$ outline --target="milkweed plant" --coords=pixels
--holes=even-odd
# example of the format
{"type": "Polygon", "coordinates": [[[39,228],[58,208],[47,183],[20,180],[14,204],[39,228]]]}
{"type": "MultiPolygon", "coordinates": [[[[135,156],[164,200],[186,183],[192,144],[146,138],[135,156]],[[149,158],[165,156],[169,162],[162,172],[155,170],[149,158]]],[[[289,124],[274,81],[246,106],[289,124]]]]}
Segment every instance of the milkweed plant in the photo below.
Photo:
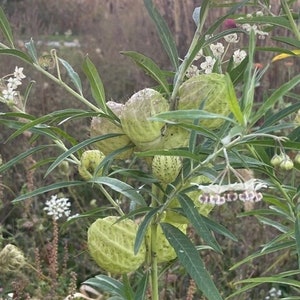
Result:
{"type": "MultiPolygon", "coordinates": [[[[0,42],[1,64],[7,56],[15,57],[15,68],[0,76],[0,101],[10,109],[0,114],[0,124],[13,131],[9,141],[26,132],[31,133],[34,141],[41,135],[50,143],[41,146],[35,144],[9,161],[3,161],[0,167],[1,174],[29,156],[53,146],[60,151],[56,157],[36,163],[36,167],[47,165],[46,177],[57,168],[78,169],[80,178],[76,180],[57,181],[20,194],[11,203],[18,204],[47,195],[44,211],[56,225],[62,217],[66,221],[65,226],[71,226],[80,219],[88,217],[89,226],[86,230],[86,249],[99,269],[98,275],[85,279],[80,290],[69,295],[65,294],[66,299],[100,299],[103,292],[108,299],[162,299],[160,279],[175,262],[189,275],[194,285],[185,299],[192,299],[196,291],[206,299],[216,300],[240,297],[252,288],[267,283],[291,288],[285,299],[297,299],[300,295],[300,221],[299,217],[300,181],[300,94],[294,91],[300,82],[300,74],[258,97],[256,91],[271,65],[290,56],[297,58],[300,50],[299,14],[291,9],[294,1],[281,0],[279,14],[272,11],[272,1],[241,1],[225,5],[228,12],[208,25],[207,16],[213,6],[222,5],[221,1],[201,0],[201,7],[196,7],[192,16],[195,23],[195,34],[184,57],[180,57],[170,30],[151,0],[144,0],[145,6],[156,27],[164,49],[170,60],[170,70],[163,70],[150,58],[134,51],[122,51],[121,54],[129,58],[150,76],[155,84],[135,92],[125,103],[108,100],[98,70],[87,54],[83,61],[82,67],[90,88],[92,97],[85,96],[81,78],[71,65],[54,49],[46,56],[38,52],[32,39],[25,43],[25,51],[16,48],[10,24],[1,8],[0,13],[0,28],[5,39],[0,42]],[[228,273],[255,259],[263,259],[268,254],[282,255],[287,252],[295,261],[295,268],[278,272],[271,266],[266,276],[243,278],[233,284],[230,294],[216,285],[201,256],[202,251],[222,254],[222,248],[218,241],[217,236],[237,242],[235,235],[213,218],[211,213],[223,206],[236,206],[238,201],[248,207],[240,216],[239,223],[246,216],[256,217],[261,223],[277,230],[277,235],[241,261],[231,266],[228,273]],[[41,116],[33,116],[27,112],[33,84],[30,80],[28,64],[84,105],[85,109],[63,109],[41,116]],[[72,210],[70,199],[59,195],[64,189],[81,186],[98,191],[110,206],[100,217],[97,210],[78,212],[72,210]],[[61,124],[83,118],[91,120],[87,139],[78,141],[61,128],[61,124]],[[255,55],[260,51],[271,53],[273,58],[260,64],[256,62],[255,55]],[[258,40],[271,39],[277,47],[257,47],[258,40]],[[274,108],[281,99],[288,99],[290,104],[275,112],[274,108]],[[286,30],[288,36],[272,35],[276,29],[286,30]],[[245,5],[254,7],[251,15],[242,13],[245,5]],[[189,234],[191,227],[200,238],[196,243],[189,234]]],[[[265,299],[282,298],[284,294],[274,292],[275,286],[265,299]]],[[[1,265],[8,261],[0,258],[1,265]]]]}

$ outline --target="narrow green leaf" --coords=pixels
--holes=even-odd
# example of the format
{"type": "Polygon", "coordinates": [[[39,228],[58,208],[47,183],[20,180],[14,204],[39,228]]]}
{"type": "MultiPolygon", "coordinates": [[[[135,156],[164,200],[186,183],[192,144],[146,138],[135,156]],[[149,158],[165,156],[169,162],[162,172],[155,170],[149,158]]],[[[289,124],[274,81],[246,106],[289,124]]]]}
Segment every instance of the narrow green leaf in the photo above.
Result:
{"type": "Polygon", "coordinates": [[[0,29],[2,32],[4,36],[8,41],[10,45],[11,48],[15,48],[14,45],[13,40],[13,36],[12,32],[8,19],[7,19],[5,14],[3,10],[0,5],[0,29]]]}
{"type": "Polygon", "coordinates": [[[292,247],[294,247],[295,243],[294,241],[289,241],[287,242],[283,242],[279,244],[274,245],[273,247],[269,247],[265,250],[264,251],[260,250],[255,252],[239,262],[233,265],[229,270],[231,271],[237,268],[243,264],[248,263],[248,262],[253,260],[254,259],[265,255],[271,253],[281,251],[279,250],[289,249],[292,247]]]}
{"type": "Polygon", "coordinates": [[[134,293],[132,288],[127,274],[122,274],[122,280],[124,288],[124,292],[125,298],[127,300],[134,300],[134,293]]]}
{"type": "Polygon", "coordinates": [[[281,223],[265,217],[259,216],[258,215],[258,220],[265,225],[267,225],[272,227],[278,230],[283,233],[285,233],[289,231],[289,227],[287,226],[282,225],[281,223]]]}
{"type": "Polygon", "coordinates": [[[93,278],[90,278],[82,283],[93,287],[101,291],[103,291],[113,295],[116,295],[122,297],[122,299],[127,300],[125,297],[124,290],[124,285],[119,281],[111,277],[104,275],[98,275],[93,278]]]}
{"type": "Polygon", "coordinates": [[[84,141],[79,143],[74,146],[57,157],[57,158],[51,165],[46,172],[44,176],[45,177],[47,177],[49,174],[51,172],[64,160],[72,154],[85,147],[95,142],[108,138],[118,136],[121,134],[115,134],[111,133],[113,134],[108,134],[100,136],[98,136],[85,140],[84,141]]]}
{"type": "Polygon", "coordinates": [[[283,84],[277,89],[273,92],[271,96],[259,107],[258,111],[254,115],[251,120],[251,124],[255,124],[260,118],[264,116],[267,111],[271,108],[274,107],[274,104],[289,91],[297,85],[300,81],[300,75],[298,75],[294,77],[289,81],[283,84]]]}
{"type": "Polygon", "coordinates": [[[154,6],[152,0],[144,0],[144,3],[147,10],[150,16],[155,24],[160,38],[162,42],[163,46],[166,51],[175,70],[177,70],[179,66],[179,57],[175,43],[171,33],[165,21],[154,6]]]}
{"type": "Polygon", "coordinates": [[[272,39],[273,40],[281,42],[287,44],[296,48],[300,49],[300,41],[299,41],[293,37],[279,36],[273,36],[272,39]]]}
{"type": "Polygon", "coordinates": [[[251,283],[257,283],[261,284],[266,283],[273,283],[282,284],[295,287],[300,288],[300,281],[298,280],[291,279],[279,277],[280,276],[276,277],[275,276],[273,277],[266,277],[252,278],[246,279],[236,282],[236,284],[251,283]]]}
{"type": "Polygon", "coordinates": [[[222,253],[222,250],[220,246],[213,235],[212,234],[207,226],[205,221],[199,213],[195,207],[195,206],[192,200],[185,194],[179,194],[178,197],[182,208],[186,216],[192,224],[199,235],[207,244],[208,245],[217,252],[222,253]]]}
{"type": "Polygon", "coordinates": [[[136,290],[136,291],[135,295],[134,300],[137,300],[146,299],[146,294],[148,287],[149,272],[145,272],[145,273],[142,277],[138,283],[136,290]]]}
{"type": "Polygon", "coordinates": [[[146,233],[150,223],[151,223],[152,219],[155,215],[158,212],[159,208],[154,208],[146,214],[143,220],[139,226],[138,229],[136,236],[134,247],[134,254],[138,253],[139,249],[145,238],[146,233]]]}
{"type": "Polygon", "coordinates": [[[81,181],[75,181],[69,182],[71,181],[67,181],[65,182],[57,182],[57,183],[42,187],[35,190],[19,196],[12,201],[12,203],[16,203],[27,199],[33,197],[43,194],[50,191],[62,189],[60,188],[66,188],[73,187],[85,184],[85,182],[81,181]]]}
{"type": "Polygon", "coordinates": [[[229,106],[231,111],[237,120],[240,125],[243,125],[244,121],[244,117],[239,105],[238,99],[237,99],[233,84],[232,83],[231,79],[228,73],[226,73],[226,84],[227,90],[229,97],[229,106]]]}
{"type": "Polygon", "coordinates": [[[140,67],[150,76],[161,85],[165,92],[169,95],[170,92],[169,85],[164,73],[153,60],[145,56],[144,55],[134,51],[122,51],[121,54],[122,54],[129,57],[140,67]]]}
{"type": "Polygon", "coordinates": [[[285,28],[291,30],[291,25],[287,18],[280,16],[269,16],[265,15],[261,17],[257,17],[253,16],[252,18],[247,18],[241,19],[243,18],[236,19],[236,22],[240,24],[248,23],[253,24],[260,24],[260,23],[264,24],[268,24],[285,28]]]}
{"type": "Polygon", "coordinates": [[[203,110],[191,109],[189,110],[184,110],[170,111],[161,113],[149,118],[149,120],[156,121],[174,120],[190,120],[199,119],[200,121],[203,119],[213,119],[220,118],[231,122],[235,122],[230,118],[219,114],[211,113],[210,112],[203,110]]]}
{"type": "Polygon", "coordinates": [[[142,195],[133,187],[128,184],[123,182],[120,180],[114,178],[106,177],[97,177],[88,181],[88,182],[95,183],[108,186],[113,190],[117,191],[131,200],[142,206],[146,206],[145,200],[144,199],[142,195]]]}
{"type": "Polygon", "coordinates": [[[0,49],[0,56],[1,54],[5,55],[9,55],[14,56],[28,63],[32,64],[33,62],[31,58],[25,53],[21,51],[14,49],[0,49]]]}
{"type": "Polygon", "coordinates": [[[32,59],[33,59],[34,63],[38,63],[38,58],[36,49],[34,43],[33,39],[31,37],[30,41],[25,43],[25,47],[28,51],[29,54],[32,59]]]}
{"type": "Polygon", "coordinates": [[[35,153],[44,149],[50,149],[48,148],[52,145],[42,145],[30,149],[16,156],[12,159],[6,163],[4,163],[0,165],[0,173],[4,172],[5,171],[13,166],[25,158],[35,153]]]}
{"type": "MultiPolygon", "coordinates": [[[[271,114],[265,121],[262,125],[262,128],[269,127],[267,126],[271,126],[275,123],[278,122],[284,118],[299,110],[300,108],[300,101],[287,107],[274,114],[271,114]]],[[[294,124],[293,125],[294,127],[294,124]]]]}
{"type": "Polygon", "coordinates": [[[195,281],[198,287],[204,294],[208,300],[223,300],[217,289],[214,283],[211,278],[211,276],[206,269],[204,264],[198,252],[195,247],[187,236],[182,232],[178,229],[172,225],[167,223],[162,223],[161,225],[164,233],[166,237],[176,252],[177,255],[180,262],[195,281]]]}
{"type": "Polygon", "coordinates": [[[300,218],[299,213],[296,218],[295,225],[295,235],[296,243],[296,247],[298,258],[298,266],[300,269],[300,218]]]}
{"type": "Polygon", "coordinates": [[[82,86],[81,81],[77,72],[75,72],[72,66],[66,61],[60,58],[58,58],[59,60],[66,69],[69,76],[71,80],[79,92],[81,95],[82,93],[82,86]]]}
{"type": "Polygon", "coordinates": [[[105,92],[103,84],[99,74],[95,66],[89,58],[88,55],[85,59],[82,67],[84,72],[88,79],[91,87],[92,95],[96,102],[102,110],[106,113],[108,112],[106,104],[105,96],[105,92]]]}
{"type": "Polygon", "coordinates": [[[236,242],[238,242],[237,236],[236,238],[229,230],[219,223],[215,222],[212,220],[202,215],[202,219],[204,220],[207,227],[211,230],[232,240],[236,242]]]}

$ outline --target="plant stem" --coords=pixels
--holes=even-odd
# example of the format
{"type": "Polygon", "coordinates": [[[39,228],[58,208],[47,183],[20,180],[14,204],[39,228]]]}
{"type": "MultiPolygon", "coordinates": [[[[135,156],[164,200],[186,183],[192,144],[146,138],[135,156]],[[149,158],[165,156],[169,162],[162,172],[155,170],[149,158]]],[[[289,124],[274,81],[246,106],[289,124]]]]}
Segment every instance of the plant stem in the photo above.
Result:
{"type": "MultiPolygon", "coordinates": [[[[159,300],[158,281],[158,272],[157,251],[157,232],[159,224],[158,223],[158,218],[154,217],[151,224],[150,229],[150,248],[149,246],[150,251],[151,279],[152,300],[159,300]]],[[[160,191],[156,185],[152,183],[152,198],[151,207],[156,207],[160,196],[160,191]]]]}
{"type": "Polygon", "coordinates": [[[37,70],[45,75],[57,84],[64,88],[64,89],[76,98],[78,99],[84,104],[90,108],[94,111],[101,113],[103,113],[103,111],[99,108],[87,100],[86,98],[79,94],[61,80],[45,70],[40,66],[37,64],[33,63],[33,65],[37,70]]]}
{"type": "Polygon", "coordinates": [[[158,285],[158,273],[157,254],[157,231],[158,225],[155,220],[151,225],[151,272],[152,296],[152,300],[159,300],[158,285]]]}

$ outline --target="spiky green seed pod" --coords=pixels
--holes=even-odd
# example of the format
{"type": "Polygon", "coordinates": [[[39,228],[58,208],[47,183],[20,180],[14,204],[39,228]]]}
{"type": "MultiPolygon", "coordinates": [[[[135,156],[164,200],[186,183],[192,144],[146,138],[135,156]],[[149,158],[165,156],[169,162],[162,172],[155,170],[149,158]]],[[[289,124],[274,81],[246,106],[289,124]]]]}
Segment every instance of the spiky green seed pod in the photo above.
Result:
{"type": "MultiPolygon", "coordinates": [[[[123,135],[99,141],[93,144],[94,147],[101,151],[106,155],[108,155],[112,152],[126,146],[130,144],[131,142],[130,138],[125,134],[121,126],[117,126],[113,121],[107,118],[103,117],[93,117],[91,123],[90,129],[90,133],[91,137],[100,136],[107,134],[114,133],[119,133],[123,135]]],[[[112,111],[119,119],[125,104],[123,104],[112,101],[108,101],[107,105],[112,111]]],[[[133,148],[123,152],[115,156],[115,158],[120,159],[127,159],[133,154],[133,148]]]]}
{"type": "MultiPolygon", "coordinates": [[[[229,90],[227,85],[231,83],[225,78],[227,77],[223,74],[212,73],[210,74],[203,74],[192,77],[186,81],[180,86],[179,91],[179,96],[178,109],[181,110],[198,109],[202,109],[211,113],[219,114],[223,116],[227,116],[230,112],[229,99],[230,99],[229,90]]],[[[224,120],[220,118],[216,118],[214,119],[205,119],[200,121],[200,125],[204,126],[209,129],[216,129],[220,127],[224,122],[224,120]]]]}
{"type": "MultiPolygon", "coordinates": [[[[83,179],[88,180],[92,178],[94,173],[101,162],[105,157],[105,156],[101,151],[97,150],[87,150],[82,154],[79,167],[78,168],[79,173],[83,179]]],[[[103,175],[102,174],[102,170],[100,169],[97,174],[99,176],[103,175]]]]}
{"type": "Polygon", "coordinates": [[[150,88],[146,88],[136,93],[126,102],[121,114],[120,119],[123,130],[134,144],[141,150],[146,150],[155,149],[160,142],[162,137],[162,132],[166,123],[155,121],[151,121],[149,118],[159,113],[168,111],[169,105],[166,99],[158,92],[150,88]]]}
{"type": "Polygon", "coordinates": [[[156,155],[153,157],[152,164],[152,172],[155,177],[160,181],[165,184],[168,184],[174,181],[177,177],[182,167],[182,159],[178,156],[172,156],[156,155]]]}
{"type": "Polygon", "coordinates": [[[138,225],[131,220],[127,219],[117,222],[120,217],[110,216],[105,218],[96,220],[88,229],[88,248],[91,256],[102,269],[113,274],[121,274],[133,272],[141,266],[145,259],[146,250],[145,243],[142,243],[138,253],[134,255],[134,245],[138,227],[138,225]]]}

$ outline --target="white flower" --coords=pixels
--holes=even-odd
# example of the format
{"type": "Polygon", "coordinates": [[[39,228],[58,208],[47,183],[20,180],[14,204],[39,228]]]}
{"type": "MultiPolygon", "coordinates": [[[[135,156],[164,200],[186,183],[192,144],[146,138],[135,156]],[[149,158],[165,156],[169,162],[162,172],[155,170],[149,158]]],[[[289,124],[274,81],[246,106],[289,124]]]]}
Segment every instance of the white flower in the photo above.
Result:
{"type": "Polygon", "coordinates": [[[224,52],[224,48],[223,44],[218,42],[217,44],[211,44],[210,46],[211,52],[212,50],[213,56],[215,56],[216,58],[220,58],[224,52]]]}
{"type": "Polygon", "coordinates": [[[195,60],[199,60],[203,55],[203,49],[200,49],[200,50],[196,55],[194,59],[195,60]]]}
{"type": "Polygon", "coordinates": [[[247,55],[247,53],[243,50],[237,49],[239,50],[234,51],[233,56],[233,60],[235,64],[239,64],[244,60],[247,55]]]}
{"type": "Polygon", "coordinates": [[[186,75],[189,79],[190,78],[194,76],[199,75],[200,72],[197,66],[193,65],[192,65],[187,69],[186,74],[186,75]]]}
{"type": "Polygon", "coordinates": [[[206,56],[205,58],[205,62],[201,63],[200,65],[201,69],[205,70],[206,75],[207,74],[212,72],[214,64],[215,64],[216,60],[217,59],[210,57],[212,56],[206,56]]]}
{"type": "Polygon", "coordinates": [[[4,99],[9,100],[13,100],[15,95],[16,95],[16,93],[12,88],[8,88],[8,89],[2,91],[2,95],[4,99]]]}
{"type": "Polygon", "coordinates": [[[18,86],[22,84],[22,83],[18,78],[14,77],[15,78],[11,77],[7,80],[8,82],[7,87],[14,90],[17,89],[18,86]]]}
{"type": "Polygon", "coordinates": [[[261,30],[257,30],[256,33],[257,34],[259,39],[265,39],[266,36],[268,36],[268,32],[263,31],[261,30]]]}
{"type": "Polygon", "coordinates": [[[233,34],[229,34],[225,36],[224,37],[225,41],[228,43],[238,43],[239,40],[237,34],[235,33],[231,33],[233,34]]]}
{"type": "Polygon", "coordinates": [[[259,16],[264,16],[264,13],[261,11],[257,11],[256,14],[256,16],[261,17],[259,16]]]}
{"type": "Polygon", "coordinates": [[[47,200],[45,204],[46,204],[46,207],[44,207],[44,210],[47,211],[47,215],[54,216],[52,217],[56,220],[64,216],[68,217],[69,216],[70,216],[71,211],[69,208],[71,205],[68,198],[57,198],[57,195],[52,195],[50,200],[47,200]]]}
{"type": "Polygon", "coordinates": [[[25,68],[20,68],[16,66],[15,68],[14,75],[15,78],[20,80],[26,78],[26,77],[23,73],[23,69],[25,68]]]}

